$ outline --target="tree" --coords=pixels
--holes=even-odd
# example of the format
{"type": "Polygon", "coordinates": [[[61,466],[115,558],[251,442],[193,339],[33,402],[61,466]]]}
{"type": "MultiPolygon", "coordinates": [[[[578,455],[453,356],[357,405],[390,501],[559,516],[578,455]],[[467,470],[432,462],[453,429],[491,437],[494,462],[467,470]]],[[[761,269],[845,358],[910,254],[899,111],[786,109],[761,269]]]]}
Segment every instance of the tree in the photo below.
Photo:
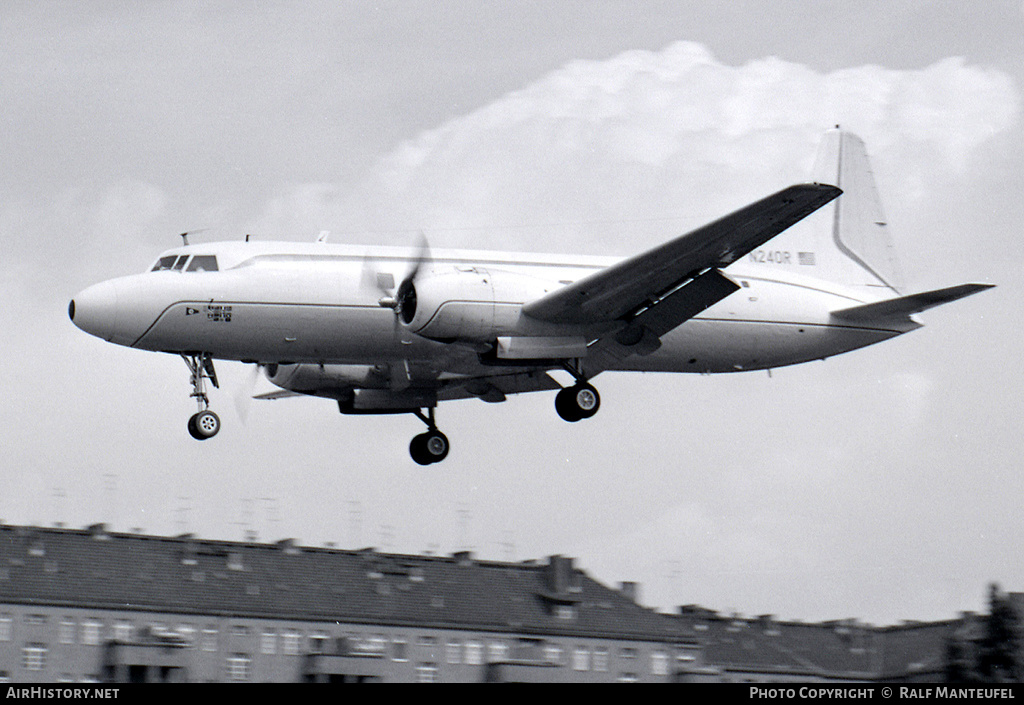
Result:
{"type": "Polygon", "coordinates": [[[990,682],[1019,682],[1024,672],[1021,668],[1019,656],[1020,645],[1019,626],[1020,619],[1009,597],[999,591],[998,584],[992,583],[989,592],[989,614],[984,622],[984,630],[978,648],[977,670],[983,681],[990,682]]]}
{"type": "Polygon", "coordinates": [[[994,583],[989,586],[989,613],[974,623],[969,617],[951,634],[946,643],[944,675],[947,682],[971,683],[984,682],[1020,682],[1024,673],[1020,656],[1021,641],[1020,636],[1021,618],[1009,596],[1000,592],[998,585],[994,583]]]}

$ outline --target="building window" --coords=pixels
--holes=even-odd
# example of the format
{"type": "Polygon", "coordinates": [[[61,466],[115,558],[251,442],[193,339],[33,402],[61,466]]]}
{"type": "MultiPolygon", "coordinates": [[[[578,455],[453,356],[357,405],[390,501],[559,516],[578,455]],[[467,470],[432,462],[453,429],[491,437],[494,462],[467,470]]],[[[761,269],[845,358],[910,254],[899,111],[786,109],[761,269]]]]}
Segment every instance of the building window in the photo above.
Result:
{"type": "Polygon", "coordinates": [[[635,659],[637,654],[636,649],[631,647],[623,647],[620,652],[620,658],[626,660],[635,659]]]}
{"type": "Polygon", "coordinates": [[[651,671],[653,675],[660,676],[668,675],[668,667],[669,659],[667,654],[663,652],[658,651],[651,654],[651,671]]]}
{"type": "Polygon", "coordinates": [[[321,632],[317,632],[309,636],[309,653],[314,654],[322,654],[326,652],[326,648],[329,637],[326,633],[321,632]]]}
{"type": "Polygon", "coordinates": [[[9,614],[0,615],[0,641],[4,642],[12,640],[13,620],[9,614]]]}
{"type": "Polygon", "coordinates": [[[438,681],[438,668],[436,664],[431,662],[422,662],[416,668],[416,678],[418,683],[434,683],[438,681]]]}
{"type": "Polygon", "coordinates": [[[76,629],[76,625],[74,621],[68,618],[62,620],[60,625],[59,640],[61,644],[73,644],[76,629]]]}
{"type": "Polygon", "coordinates": [[[251,631],[249,627],[244,625],[232,625],[232,636],[237,637],[246,637],[250,635],[251,631]]]}
{"type": "Polygon", "coordinates": [[[217,651],[217,630],[214,628],[203,628],[202,646],[202,650],[208,652],[213,652],[217,651]]]}
{"type": "Polygon", "coordinates": [[[601,647],[594,650],[593,655],[593,670],[600,672],[607,672],[609,669],[609,649],[601,647]]]}
{"type": "Polygon", "coordinates": [[[404,662],[408,660],[408,654],[407,641],[403,638],[395,638],[392,642],[392,657],[394,661],[404,662]]]}
{"type": "Polygon", "coordinates": [[[574,606],[570,605],[560,605],[555,608],[555,615],[557,619],[569,621],[576,619],[576,610],[574,606]]]}
{"type": "Polygon", "coordinates": [[[246,654],[240,653],[235,653],[227,658],[227,670],[228,680],[237,682],[249,680],[250,657],[246,654]]]}
{"type": "Polygon", "coordinates": [[[618,682],[633,683],[638,682],[638,678],[636,674],[632,672],[622,672],[618,678],[618,682]]]}
{"type": "Polygon", "coordinates": [[[417,657],[427,660],[424,662],[434,663],[436,658],[437,646],[437,638],[432,636],[422,636],[417,639],[417,657]]]}
{"type": "Polygon", "coordinates": [[[0,683],[10,683],[10,676],[8,671],[4,670],[0,670],[0,683]]]}
{"type": "Polygon", "coordinates": [[[133,627],[130,621],[119,621],[115,624],[114,631],[114,638],[117,642],[124,643],[130,643],[132,639],[132,635],[133,627]]]}
{"type": "Polygon", "coordinates": [[[465,665],[481,665],[483,662],[483,645],[478,642],[467,642],[465,646],[466,651],[465,656],[465,665]]]}
{"type": "Polygon", "coordinates": [[[94,620],[88,620],[82,624],[82,643],[86,645],[99,645],[101,640],[101,623],[94,620]]]}
{"type": "Polygon", "coordinates": [[[364,644],[364,648],[371,653],[376,654],[384,655],[386,650],[387,642],[386,638],[382,635],[374,635],[367,639],[364,644]]]}
{"type": "Polygon", "coordinates": [[[590,667],[590,655],[589,650],[583,647],[578,647],[574,650],[573,659],[573,669],[576,671],[588,671],[590,667]]]}
{"type": "Polygon", "coordinates": [[[495,663],[507,660],[508,654],[508,647],[506,644],[499,642],[491,642],[488,646],[488,663],[495,663]]]}
{"type": "Polygon", "coordinates": [[[276,652],[276,633],[272,632],[263,632],[261,640],[261,653],[267,655],[274,655],[276,652]]]}
{"type": "Polygon", "coordinates": [[[544,657],[546,662],[554,664],[560,664],[562,656],[562,649],[560,646],[553,644],[549,644],[544,647],[544,657]]]}
{"type": "Polygon", "coordinates": [[[45,644],[27,644],[23,649],[23,666],[25,670],[32,671],[39,671],[45,668],[48,649],[45,644]]]}
{"type": "Polygon", "coordinates": [[[461,663],[461,644],[454,642],[448,642],[446,647],[447,663],[450,664],[457,665],[461,663]]]}
{"type": "Polygon", "coordinates": [[[286,631],[283,636],[283,652],[285,655],[294,656],[299,654],[300,634],[292,631],[286,631]]]}
{"type": "Polygon", "coordinates": [[[25,622],[26,624],[38,626],[39,625],[44,625],[47,623],[47,619],[46,615],[40,614],[28,614],[25,618],[25,622]]]}

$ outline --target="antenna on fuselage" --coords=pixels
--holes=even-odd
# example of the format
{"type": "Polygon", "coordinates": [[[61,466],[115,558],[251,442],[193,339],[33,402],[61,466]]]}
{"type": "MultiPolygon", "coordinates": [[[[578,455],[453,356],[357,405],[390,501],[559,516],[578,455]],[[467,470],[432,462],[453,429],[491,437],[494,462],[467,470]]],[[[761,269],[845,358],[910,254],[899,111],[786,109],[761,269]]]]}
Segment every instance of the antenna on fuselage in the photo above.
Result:
{"type": "Polygon", "coordinates": [[[203,229],[193,230],[184,232],[180,234],[184,245],[187,246],[191,243],[188,242],[188,235],[203,232],[207,229],[205,228],[203,229]]]}

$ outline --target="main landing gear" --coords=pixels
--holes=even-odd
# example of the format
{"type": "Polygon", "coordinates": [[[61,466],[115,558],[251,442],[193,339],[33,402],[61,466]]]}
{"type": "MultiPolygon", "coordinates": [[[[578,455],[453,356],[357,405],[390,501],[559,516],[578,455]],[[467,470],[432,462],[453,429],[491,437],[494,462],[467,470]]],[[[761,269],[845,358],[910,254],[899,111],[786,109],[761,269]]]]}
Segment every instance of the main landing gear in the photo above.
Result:
{"type": "Polygon", "coordinates": [[[555,407],[558,414],[561,418],[569,422],[575,422],[592,417],[596,414],[600,406],[600,397],[596,389],[586,381],[579,367],[566,364],[565,369],[576,378],[576,385],[564,388],[558,392],[555,399],[555,407]]]}
{"type": "Polygon", "coordinates": [[[445,435],[437,429],[434,416],[434,408],[428,408],[425,415],[420,409],[412,412],[428,426],[427,431],[414,437],[410,443],[410,455],[415,462],[424,466],[442,461],[447,457],[450,447],[448,439],[445,435]]]}
{"type": "Polygon", "coordinates": [[[219,383],[213,365],[212,357],[207,353],[198,353],[186,354],[182,353],[181,356],[189,368],[191,375],[190,381],[193,386],[193,391],[190,396],[197,400],[198,412],[191,417],[188,422],[188,430],[191,436],[198,440],[206,440],[213,437],[219,432],[221,425],[219,417],[213,412],[208,409],[209,402],[205,389],[205,380],[209,379],[215,388],[219,388],[219,383]]]}

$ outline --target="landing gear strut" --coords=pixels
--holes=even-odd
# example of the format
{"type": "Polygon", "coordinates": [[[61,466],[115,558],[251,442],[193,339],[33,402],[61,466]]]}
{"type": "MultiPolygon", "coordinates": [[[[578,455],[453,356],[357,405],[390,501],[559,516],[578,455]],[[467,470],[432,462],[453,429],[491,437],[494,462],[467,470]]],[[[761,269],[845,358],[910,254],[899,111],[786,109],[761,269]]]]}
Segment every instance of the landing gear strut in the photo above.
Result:
{"type": "Polygon", "coordinates": [[[444,460],[451,448],[447,437],[437,429],[434,416],[434,408],[428,408],[426,414],[419,410],[412,412],[428,426],[427,431],[414,437],[410,443],[410,455],[415,462],[424,466],[444,460]]]}
{"type": "Polygon", "coordinates": [[[600,406],[600,397],[596,389],[587,382],[578,365],[565,364],[565,369],[576,378],[576,385],[564,388],[558,392],[555,399],[555,408],[560,417],[569,422],[575,422],[592,417],[596,414],[600,406]]]}
{"type": "Polygon", "coordinates": [[[181,356],[189,368],[191,375],[190,382],[194,388],[190,396],[197,400],[198,412],[191,417],[188,422],[188,430],[191,436],[198,440],[206,440],[213,437],[219,432],[221,424],[219,417],[213,412],[208,409],[209,401],[205,389],[205,380],[209,379],[215,388],[219,388],[219,384],[213,364],[212,357],[207,353],[197,353],[186,354],[182,353],[181,356]]]}

